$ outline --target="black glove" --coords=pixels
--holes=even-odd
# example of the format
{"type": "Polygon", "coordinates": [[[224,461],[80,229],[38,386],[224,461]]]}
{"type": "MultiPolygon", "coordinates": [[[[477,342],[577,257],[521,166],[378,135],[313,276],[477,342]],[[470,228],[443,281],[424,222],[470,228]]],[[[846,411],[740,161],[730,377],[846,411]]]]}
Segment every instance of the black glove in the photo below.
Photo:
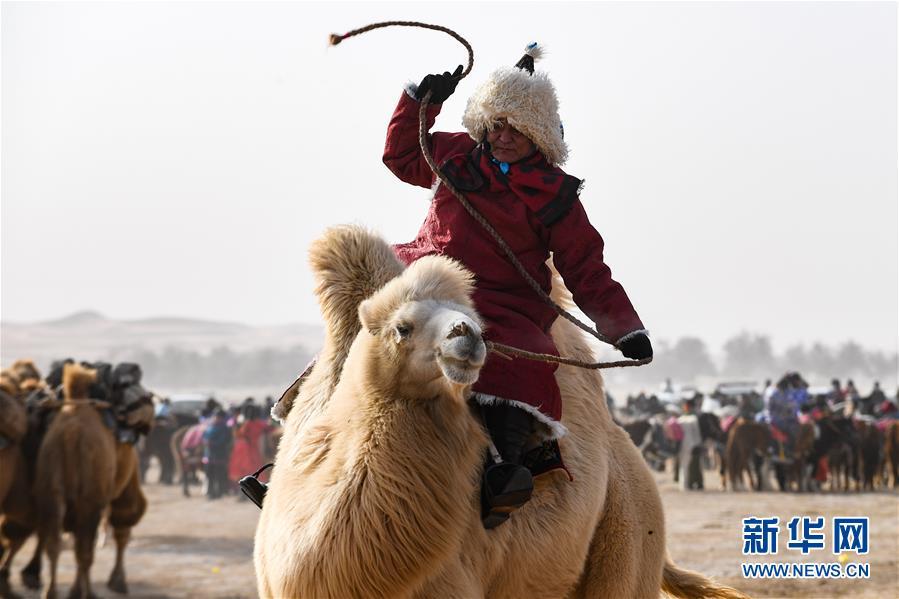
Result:
{"type": "Polygon", "coordinates": [[[433,93],[429,101],[432,104],[441,104],[453,93],[461,77],[463,66],[459,65],[453,73],[445,72],[441,75],[437,74],[430,74],[425,77],[418,86],[416,93],[416,97],[420,102],[429,90],[433,93]]]}
{"type": "Polygon", "coordinates": [[[625,357],[636,360],[640,360],[653,357],[653,352],[651,342],[647,335],[643,333],[640,333],[629,337],[624,341],[619,344],[618,348],[625,357]]]}

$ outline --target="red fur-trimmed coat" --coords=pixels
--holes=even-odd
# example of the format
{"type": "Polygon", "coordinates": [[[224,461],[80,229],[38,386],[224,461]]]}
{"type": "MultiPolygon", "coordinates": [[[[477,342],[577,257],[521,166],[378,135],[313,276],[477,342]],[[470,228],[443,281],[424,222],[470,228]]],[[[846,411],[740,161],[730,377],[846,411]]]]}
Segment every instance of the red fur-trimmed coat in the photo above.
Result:
{"type": "MultiPolygon", "coordinates": [[[[552,252],[554,263],[578,305],[604,335],[615,342],[644,327],[621,285],[612,279],[610,270],[603,260],[603,240],[591,224],[577,195],[581,181],[550,165],[539,152],[512,165],[505,174],[489,158],[486,147],[475,143],[467,133],[430,133],[430,152],[443,172],[504,238],[526,269],[547,293],[551,288],[551,274],[545,263],[552,252]]],[[[464,263],[476,276],[475,305],[486,324],[485,338],[527,350],[558,355],[549,333],[557,314],[527,284],[489,234],[465,210],[457,199],[442,184],[436,190],[429,212],[414,242],[394,246],[398,257],[407,264],[425,255],[445,255],[464,263]]],[[[507,360],[492,353],[481,372],[473,391],[527,404],[557,423],[561,416],[561,398],[554,374],[557,365],[520,359],[507,360]]],[[[420,104],[404,92],[390,122],[383,159],[387,167],[402,181],[428,189],[436,179],[420,151],[418,136],[420,104]]],[[[427,109],[427,128],[431,130],[441,106],[433,104],[427,109]]]]}

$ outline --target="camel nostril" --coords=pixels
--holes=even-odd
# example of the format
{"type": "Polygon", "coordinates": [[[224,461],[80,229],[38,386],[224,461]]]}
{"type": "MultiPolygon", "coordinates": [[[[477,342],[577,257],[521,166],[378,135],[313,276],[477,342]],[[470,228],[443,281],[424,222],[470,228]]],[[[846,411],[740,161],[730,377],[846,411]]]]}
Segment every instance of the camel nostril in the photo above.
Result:
{"type": "Polygon", "coordinates": [[[470,334],[470,329],[464,321],[461,321],[455,324],[447,336],[447,339],[450,339],[462,336],[466,336],[470,334]]]}

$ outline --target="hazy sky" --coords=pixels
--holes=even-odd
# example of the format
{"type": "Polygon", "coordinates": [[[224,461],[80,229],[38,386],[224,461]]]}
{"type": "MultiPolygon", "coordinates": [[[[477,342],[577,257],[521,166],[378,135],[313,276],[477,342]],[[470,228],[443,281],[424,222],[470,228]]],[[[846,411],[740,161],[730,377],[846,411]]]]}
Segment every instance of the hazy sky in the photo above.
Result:
{"type": "Polygon", "coordinates": [[[868,347],[897,348],[897,20],[895,3],[334,4],[248,3],[2,3],[2,320],[42,320],[89,308],[116,318],[176,315],[262,324],[319,319],[305,256],[309,243],[328,225],[351,222],[369,225],[395,243],[413,238],[426,213],[430,193],[401,183],[380,163],[386,125],[405,82],[465,61],[464,49],[445,34],[407,29],[381,30],[327,49],[327,35],[382,20],[420,20],[452,27],[473,43],[476,67],[445,106],[436,129],[459,130],[466,98],[494,67],[514,64],[527,41],[540,41],[549,51],[542,63],[557,86],[571,159],[565,170],[587,181],[581,200],[606,242],[606,258],[655,338],[697,335],[716,345],[741,329],[771,334],[777,348],[796,342],[857,340],[868,347]]]}

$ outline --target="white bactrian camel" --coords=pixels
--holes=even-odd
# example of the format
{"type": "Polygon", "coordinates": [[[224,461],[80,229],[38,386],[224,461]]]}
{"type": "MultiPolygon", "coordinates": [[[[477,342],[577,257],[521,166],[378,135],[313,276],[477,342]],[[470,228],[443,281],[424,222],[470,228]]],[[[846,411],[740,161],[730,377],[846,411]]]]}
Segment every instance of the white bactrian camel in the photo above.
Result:
{"type": "MultiPolygon", "coordinates": [[[[573,482],[561,469],[536,478],[533,499],[516,512],[508,522],[488,532],[481,525],[478,486],[488,440],[466,398],[484,358],[481,330],[470,299],[472,275],[444,257],[424,257],[404,270],[385,242],[357,227],[332,228],[311,247],[310,260],[327,329],[324,349],[289,412],[256,535],[254,556],[260,597],[305,598],[420,597],[459,598],[658,597],[662,591],[682,597],[743,597],[740,593],[678,568],[666,558],[664,516],[656,485],[636,448],[608,414],[599,372],[561,366],[556,374],[564,401],[563,423],[570,431],[559,443],[573,482]]],[[[559,318],[551,331],[561,354],[591,359],[590,348],[576,327],[559,318]]]]}

